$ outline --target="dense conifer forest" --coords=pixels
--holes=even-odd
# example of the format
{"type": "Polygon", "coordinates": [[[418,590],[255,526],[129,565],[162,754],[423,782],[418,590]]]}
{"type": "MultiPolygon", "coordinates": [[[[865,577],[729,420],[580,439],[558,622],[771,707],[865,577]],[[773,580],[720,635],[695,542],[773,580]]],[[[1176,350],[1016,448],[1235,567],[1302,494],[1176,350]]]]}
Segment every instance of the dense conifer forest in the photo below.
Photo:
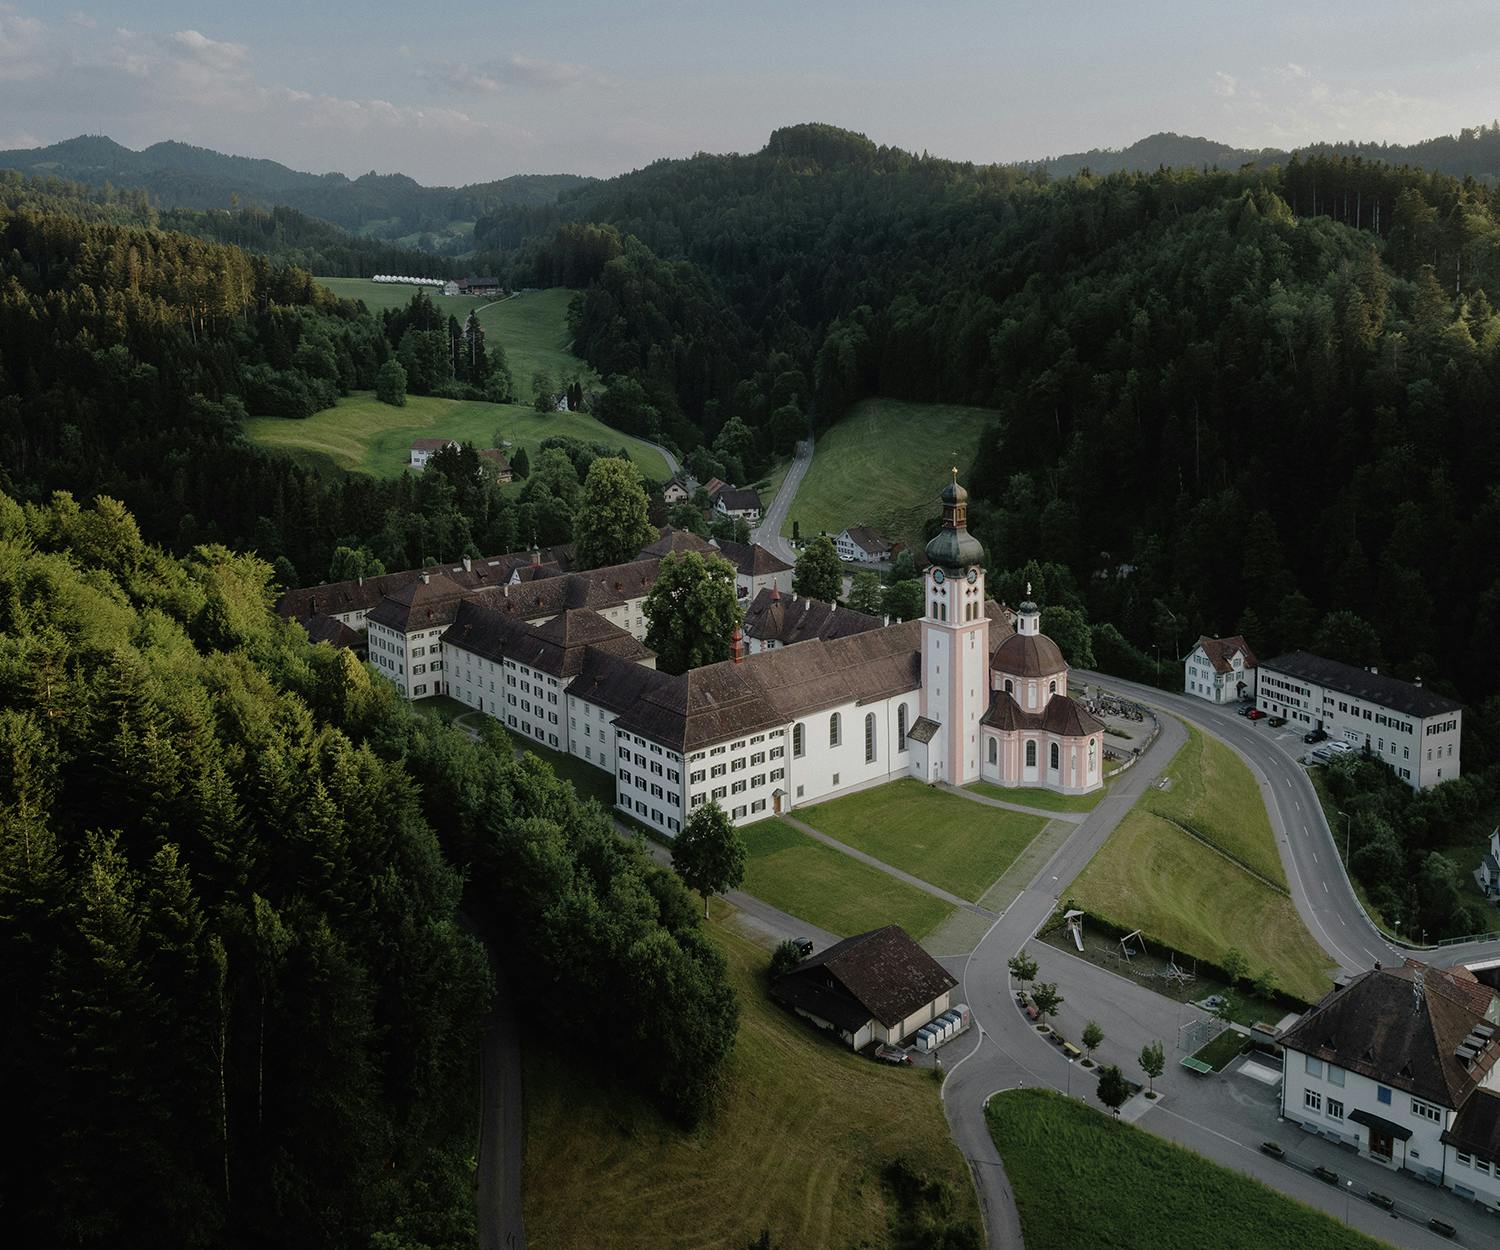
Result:
{"type": "Polygon", "coordinates": [[[29,507],[0,495],[0,1078],[7,1092],[6,1132],[0,1147],[0,1239],[11,1245],[470,1247],[475,1243],[472,1182],[479,1043],[492,989],[490,961],[458,910],[495,935],[494,955],[524,1010],[546,1009],[555,1045],[609,1034],[614,1078],[640,1087],[688,1123],[708,1111],[739,1011],[719,952],[703,937],[697,904],[677,878],[615,834],[608,816],[534,760],[519,763],[499,726],[480,744],[415,711],[346,652],[310,646],[299,629],[272,616],[273,570],[260,559],[207,545],[178,560],[143,541],[129,512],[108,498],[86,509],[65,494],[29,507]]]}

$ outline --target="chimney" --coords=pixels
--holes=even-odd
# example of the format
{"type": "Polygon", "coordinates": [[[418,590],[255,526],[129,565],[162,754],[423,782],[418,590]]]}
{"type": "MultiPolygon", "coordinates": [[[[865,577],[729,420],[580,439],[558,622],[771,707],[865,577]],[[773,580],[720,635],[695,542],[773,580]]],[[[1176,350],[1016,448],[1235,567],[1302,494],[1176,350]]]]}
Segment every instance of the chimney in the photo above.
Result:
{"type": "Polygon", "coordinates": [[[737,626],[733,632],[731,642],[731,656],[733,663],[738,664],[742,663],[747,652],[747,647],[743,637],[742,630],[737,626]]]}
{"type": "Polygon", "coordinates": [[[780,602],[780,595],[779,586],[773,585],[772,589],[771,602],[780,602]]]}
{"type": "Polygon", "coordinates": [[[463,568],[466,573],[472,572],[472,561],[470,556],[466,554],[462,558],[462,562],[463,568]]]}

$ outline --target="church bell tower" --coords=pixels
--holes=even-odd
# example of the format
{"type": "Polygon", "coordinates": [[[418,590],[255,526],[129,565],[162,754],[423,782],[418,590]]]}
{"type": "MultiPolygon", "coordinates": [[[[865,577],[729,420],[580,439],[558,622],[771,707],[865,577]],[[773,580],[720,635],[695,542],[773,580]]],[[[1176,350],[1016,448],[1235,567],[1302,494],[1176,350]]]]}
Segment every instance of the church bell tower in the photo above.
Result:
{"type": "Polygon", "coordinates": [[[943,527],[925,548],[929,565],[924,578],[926,602],[921,627],[922,677],[921,714],[941,727],[931,741],[933,776],[955,785],[964,785],[980,777],[980,723],[990,699],[988,620],[985,610],[985,584],[982,546],[966,529],[967,492],[958,482],[955,467],[950,484],[942,491],[943,527]]]}

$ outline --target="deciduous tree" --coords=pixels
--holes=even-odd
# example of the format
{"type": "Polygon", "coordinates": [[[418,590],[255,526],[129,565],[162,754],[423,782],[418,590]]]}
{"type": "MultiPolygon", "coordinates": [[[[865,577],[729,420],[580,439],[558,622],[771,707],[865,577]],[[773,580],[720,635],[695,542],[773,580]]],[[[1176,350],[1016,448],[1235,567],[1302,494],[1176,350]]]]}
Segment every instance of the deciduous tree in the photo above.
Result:
{"type": "Polygon", "coordinates": [[[708,918],[709,896],[736,888],[743,880],[746,857],[745,847],[729,816],[716,801],[710,801],[695,811],[674,842],[672,848],[673,867],[686,884],[704,897],[704,918],[708,918]]]}
{"type": "Polygon", "coordinates": [[[1117,1065],[1106,1065],[1099,1070],[1098,1093],[1101,1102],[1116,1116],[1130,1095],[1129,1083],[1117,1065]]]}
{"type": "Polygon", "coordinates": [[[686,551],[665,556],[658,577],[644,600],[643,611],[648,623],[646,645],[657,653],[657,666],[665,672],[679,673],[728,658],[734,630],[741,624],[741,613],[736,596],[734,567],[721,557],[686,551]]]}
{"type": "Polygon", "coordinates": [[[1149,1090],[1154,1096],[1154,1080],[1160,1077],[1164,1069],[1165,1061],[1163,1044],[1158,1040],[1147,1044],[1139,1054],[1139,1064],[1144,1074],[1148,1076],[1149,1090]]]}
{"type": "Polygon", "coordinates": [[[793,586],[795,594],[829,602],[838,602],[842,592],[843,567],[831,537],[820,535],[808,543],[796,561],[793,586]]]}
{"type": "Polygon", "coordinates": [[[579,568],[588,569],[626,563],[657,538],[658,532],[648,519],[649,501],[635,466],[628,461],[607,457],[593,461],[587,472],[575,520],[576,559],[579,568]]]}

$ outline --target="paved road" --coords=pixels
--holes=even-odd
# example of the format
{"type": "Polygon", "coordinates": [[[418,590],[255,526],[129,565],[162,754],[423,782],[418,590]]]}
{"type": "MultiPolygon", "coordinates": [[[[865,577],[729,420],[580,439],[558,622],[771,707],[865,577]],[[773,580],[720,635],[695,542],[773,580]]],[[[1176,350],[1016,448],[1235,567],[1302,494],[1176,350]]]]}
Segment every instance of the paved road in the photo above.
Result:
{"type": "Polygon", "coordinates": [[[524,1130],[522,1114],[522,1066],[513,1003],[498,960],[490,960],[496,976],[496,994],[487,1024],[482,1054],[481,1128],[477,1177],[477,1203],[480,1250],[526,1250],[522,1203],[522,1174],[524,1147],[524,1130]]]}
{"type": "Polygon", "coordinates": [[[813,457],[814,443],[812,439],[806,439],[797,444],[793,461],[775,497],[763,515],[761,523],[752,533],[752,542],[768,549],[787,563],[795,564],[796,552],[788,540],[782,537],[782,529],[785,524],[789,510],[813,457]]]}

